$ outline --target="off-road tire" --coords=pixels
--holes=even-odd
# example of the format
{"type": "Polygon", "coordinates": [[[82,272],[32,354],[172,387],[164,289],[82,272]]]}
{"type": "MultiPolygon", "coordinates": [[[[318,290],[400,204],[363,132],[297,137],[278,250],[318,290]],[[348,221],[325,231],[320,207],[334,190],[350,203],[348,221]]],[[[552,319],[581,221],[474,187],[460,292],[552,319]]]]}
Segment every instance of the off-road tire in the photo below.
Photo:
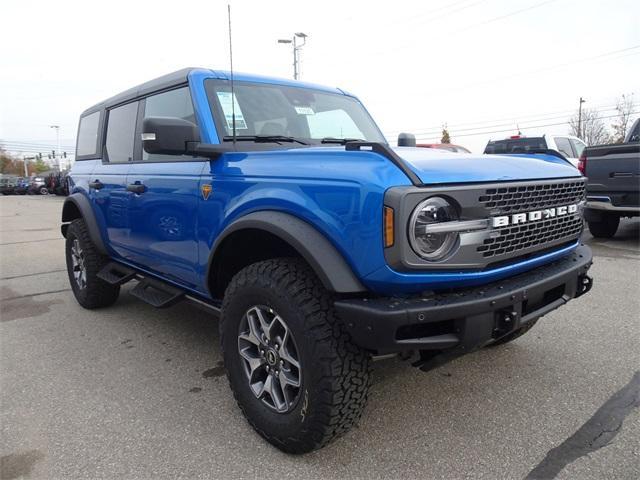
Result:
{"type": "Polygon", "coordinates": [[[493,343],[490,344],[489,347],[496,347],[510,342],[520,337],[529,331],[536,324],[539,319],[534,320],[530,321],[525,325],[514,331],[502,337],[493,343]]]}
{"type": "Polygon", "coordinates": [[[588,227],[591,234],[596,238],[612,238],[615,234],[619,226],[620,218],[618,215],[606,214],[606,213],[602,215],[601,221],[595,222],[592,221],[588,222],[588,227]]]}
{"type": "Polygon", "coordinates": [[[354,426],[360,418],[366,403],[370,382],[370,355],[353,344],[341,321],[336,317],[331,294],[325,289],[315,274],[303,261],[293,258],[280,258],[255,263],[243,269],[233,277],[225,292],[220,325],[220,333],[226,373],[236,401],[251,426],[270,443],[286,453],[302,454],[322,447],[354,426]],[[267,306],[277,312],[287,323],[297,344],[301,373],[301,385],[297,402],[288,413],[278,413],[268,408],[250,389],[238,350],[238,334],[241,320],[249,308],[259,304],[267,306]]]}
{"type": "Polygon", "coordinates": [[[81,306],[87,309],[93,309],[110,306],[118,299],[120,287],[112,285],[97,277],[97,273],[109,262],[109,258],[99,253],[91,239],[89,232],[83,219],[76,219],[69,225],[66,237],[65,250],[68,276],[75,298],[81,306]],[[86,270],[86,287],[81,289],[74,277],[71,256],[72,244],[77,238],[84,254],[84,263],[86,270]]]}

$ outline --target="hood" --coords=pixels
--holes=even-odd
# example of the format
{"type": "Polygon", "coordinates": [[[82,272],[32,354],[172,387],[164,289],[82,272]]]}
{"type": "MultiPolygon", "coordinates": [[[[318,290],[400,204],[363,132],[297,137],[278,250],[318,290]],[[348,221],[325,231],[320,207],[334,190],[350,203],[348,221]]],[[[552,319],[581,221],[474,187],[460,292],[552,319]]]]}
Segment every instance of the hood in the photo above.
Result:
{"type": "Polygon", "coordinates": [[[577,177],[581,176],[579,171],[568,162],[554,156],[538,154],[534,155],[484,155],[454,153],[436,149],[425,148],[397,147],[393,149],[408,165],[424,184],[437,184],[526,180],[577,177]]]}

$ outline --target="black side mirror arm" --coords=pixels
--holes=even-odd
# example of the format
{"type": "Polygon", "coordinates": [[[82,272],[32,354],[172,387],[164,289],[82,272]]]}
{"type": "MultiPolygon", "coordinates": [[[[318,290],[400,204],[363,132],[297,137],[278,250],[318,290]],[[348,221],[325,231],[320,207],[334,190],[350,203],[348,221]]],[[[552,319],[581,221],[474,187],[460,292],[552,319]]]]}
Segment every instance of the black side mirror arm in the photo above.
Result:
{"type": "Polygon", "coordinates": [[[207,144],[199,142],[186,142],[186,154],[191,155],[209,158],[212,159],[216,159],[225,153],[234,151],[233,147],[229,145],[211,144],[207,144]]]}

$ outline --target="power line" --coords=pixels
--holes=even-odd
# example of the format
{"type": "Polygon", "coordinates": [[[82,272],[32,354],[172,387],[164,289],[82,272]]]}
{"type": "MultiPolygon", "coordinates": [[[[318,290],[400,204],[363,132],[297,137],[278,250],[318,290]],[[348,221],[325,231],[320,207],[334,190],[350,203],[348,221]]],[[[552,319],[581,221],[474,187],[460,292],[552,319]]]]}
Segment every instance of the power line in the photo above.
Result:
{"type": "Polygon", "coordinates": [[[496,77],[478,82],[473,82],[457,86],[445,87],[432,95],[427,95],[426,98],[436,96],[442,96],[443,92],[448,91],[466,90],[480,86],[490,84],[507,79],[516,78],[522,76],[530,76],[538,73],[545,72],[587,62],[602,60],[610,61],[615,60],[619,60],[626,57],[640,54],[640,50],[633,52],[631,51],[640,49],[640,45],[635,45],[629,47],[599,54],[591,57],[586,57],[572,61],[532,70],[522,71],[508,75],[496,77]],[[608,58],[621,53],[626,53],[626,55],[622,55],[615,58],[608,58]]]}
{"type": "MultiPolygon", "coordinates": [[[[482,26],[507,18],[538,8],[550,3],[557,1],[558,0],[546,0],[521,9],[483,21],[466,26],[456,30],[450,31],[447,34],[451,36],[477,27],[482,26]]],[[[376,53],[393,52],[404,49],[411,44],[404,44],[402,45],[397,45],[394,47],[383,51],[379,51],[376,53]]],[[[421,38],[422,42],[434,34],[421,38]]],[[[480,2],[480,1],[468,6],[470,7],[482,2],[480,2]]],[[[460,9],[464,11],[464,8],[460,9]]],[[[438,19],[443,17],[437,17],[438,19]]],[[[426,24],[430,22],[425,22],[426,24]]]]}
{"type": "MultiPolygon", "coordinates": [[[[499,133],[512,132],[513,128],[507,129],[487,131],[475,133],[458,134],[454,132],[450,132],[452,137],[462,137],[473,136],[486,135],[494,133],[499,133]]],[[[520,127],[520,130],[528,130],[547,127],[564,125],[568,125],[571,123],[568,121],[564,122],[545,124],[535,125],[524,127],[520,127]]],[[[618,117],[618,115],[609,115],[607,116],[593,117],[594,120],[601,120],[618,117]]],[[[419,139],[429,138],[427,137],[421,137],[419,139]]],[[[638,112],[631,112],[632,115],[638,112]]]]}
{"type": "MultiPolygon", "coordinates": [[[[538,121],[552,120],[565,117],[567,115],[575,113],[575,109],[567,110],[525,116],[518,116],[482,121],[446,125],[450,131],[460,132],[512,125],[516,123],[521,124],[526,124],[538,121]],[[455,128],[458,127],[465,127],[473,125],[482,125],[468,128],[455,128]],[[493,122],[502,122],[507,121],[510,123],[490,123],[493,122]]],[[[418,135],[438,134],[442,131],[442,126],[433,126],[418,130],[415,134],[418,135]]],[[[589,110],[599,113],[603,113],[608,111],[612,111],[616,109],[616,105],[604,106],[595,106],[589,110]]],[[[411,131],[411,128],[398,131],[392,131],[384,132],[386,136],[394,136],[402,131],[411,131]]],[[[634,104],[633,107],[640,105],[640,104],[634,104]]]]}
{"type": "MultiPolygon", "coordinates": [[[[496,77],[479,82],[475,82],[460,86],[456,86],[443,89],[446,90],[456,90],[465,89],[476,86],[490,84],[497,81],[512,78],[539,73],[566,67],[581,63],[602,59],[634,50],[640,49],[640,45],[635,45],[633,46],[604,53],[589,57],[585,57],[572,61],[553,65],[533,70],[522,71],[508,75],[496,77]]],[[[609,60],[616,60],[636,55],[640,52],[632,52],[609,60]]]]}
{"type": "MultiPolygon", "coordinates": [[[[488,1],[486,0],[478,0],[473,3],[461,7],[456,9],[450,10],[434,17],[430,17],[427,22],[419,22],[418,25],[425,25],[446,17],[450,15],[473,7],[479,4],[488,1]]],[[[453,4],[448,7],[453,7],[458,4],[454,4],[453,4]]],[[[429,16],[429,13],[425,14],[429,16]]],[[[422,15],[423,18],[426,15],[422,15]]],[[[459,4],[463,2],[458,2],[459,4]]],[[[414,23],[410,21],[409,23],[414,23]]],[[[432,13],[434,12],[429,12],[432,13]]]]}
{"type": "MultiPolygon", "coordinates": [[[[4,147],[4,148],[32,150],[39,151],[45,151],[58,150],[58,145],[37,145],[23,144],[11,142],[0,142],[0,146],[4,147]]],[[[60,151],[67,151],[67,152],[75,150],[75,146],[67,145],[60,145],[60,151]]]]}
{"type": "Polygon", "coordinates": [[[408,25],[425,25],[434,21],[474,6],[480,3],[486,2],[488,0],[478,0],[473,3],[456,9],[455,7],[471,0],[462,0],[427,11],[408,19],[404,18],[390,22],[391,25],[396,25],[400,23],[405,27],[408,25]],[[422,23],[420,20],[426,17],[429,17],[428,21],[422,23]],[[434,17],[432,15],[439,12],[443,13],[434,17]],[[449,10],[445,12],[443,12],[444,10],[449,10]]]}
{"type": "MultiPolygon", "coordinates": [[[[7,143],[17,144],[21,144],[33,146],[45,146],[54,145],[54,143],[49,143],[33,142],[18,140],[12,140],[0,139],[0,142],[7,143]]],[[[72,144],[63,144],[67,146],[72,144]]]]}
{"type": "Polygon", "coordinates": [[[524,12],[539,8],[547,4],[557,1],[558,0],[547,0],[512,12],[504,15],[498,16],[482,22],[477,23],[471,26],[458,30],[458,32],[473,28],[480,26],[486,25],[490,23],[514,16],[524,12]]]}

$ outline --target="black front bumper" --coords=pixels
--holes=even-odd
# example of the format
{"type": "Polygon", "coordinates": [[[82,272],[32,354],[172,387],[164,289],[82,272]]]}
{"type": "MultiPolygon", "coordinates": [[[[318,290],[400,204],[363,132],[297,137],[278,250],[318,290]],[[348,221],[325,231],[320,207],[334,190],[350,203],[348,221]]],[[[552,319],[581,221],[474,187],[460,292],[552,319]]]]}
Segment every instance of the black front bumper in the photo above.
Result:
{"type": "Polygon", "coordinates": [[[593,283],[587,273],[592,261],[592,254],[589,247],[581,245],[571,254],[561,259],[519,275],[486,285],[444,293],[406,298],[364,298],[339,300],[334,303],[338,314],[345,324],[354,342],[364,348],[380,354],[399,352],[410,350],[450,352],[457,356],[493,342],[588,291],[593,283]]]}

